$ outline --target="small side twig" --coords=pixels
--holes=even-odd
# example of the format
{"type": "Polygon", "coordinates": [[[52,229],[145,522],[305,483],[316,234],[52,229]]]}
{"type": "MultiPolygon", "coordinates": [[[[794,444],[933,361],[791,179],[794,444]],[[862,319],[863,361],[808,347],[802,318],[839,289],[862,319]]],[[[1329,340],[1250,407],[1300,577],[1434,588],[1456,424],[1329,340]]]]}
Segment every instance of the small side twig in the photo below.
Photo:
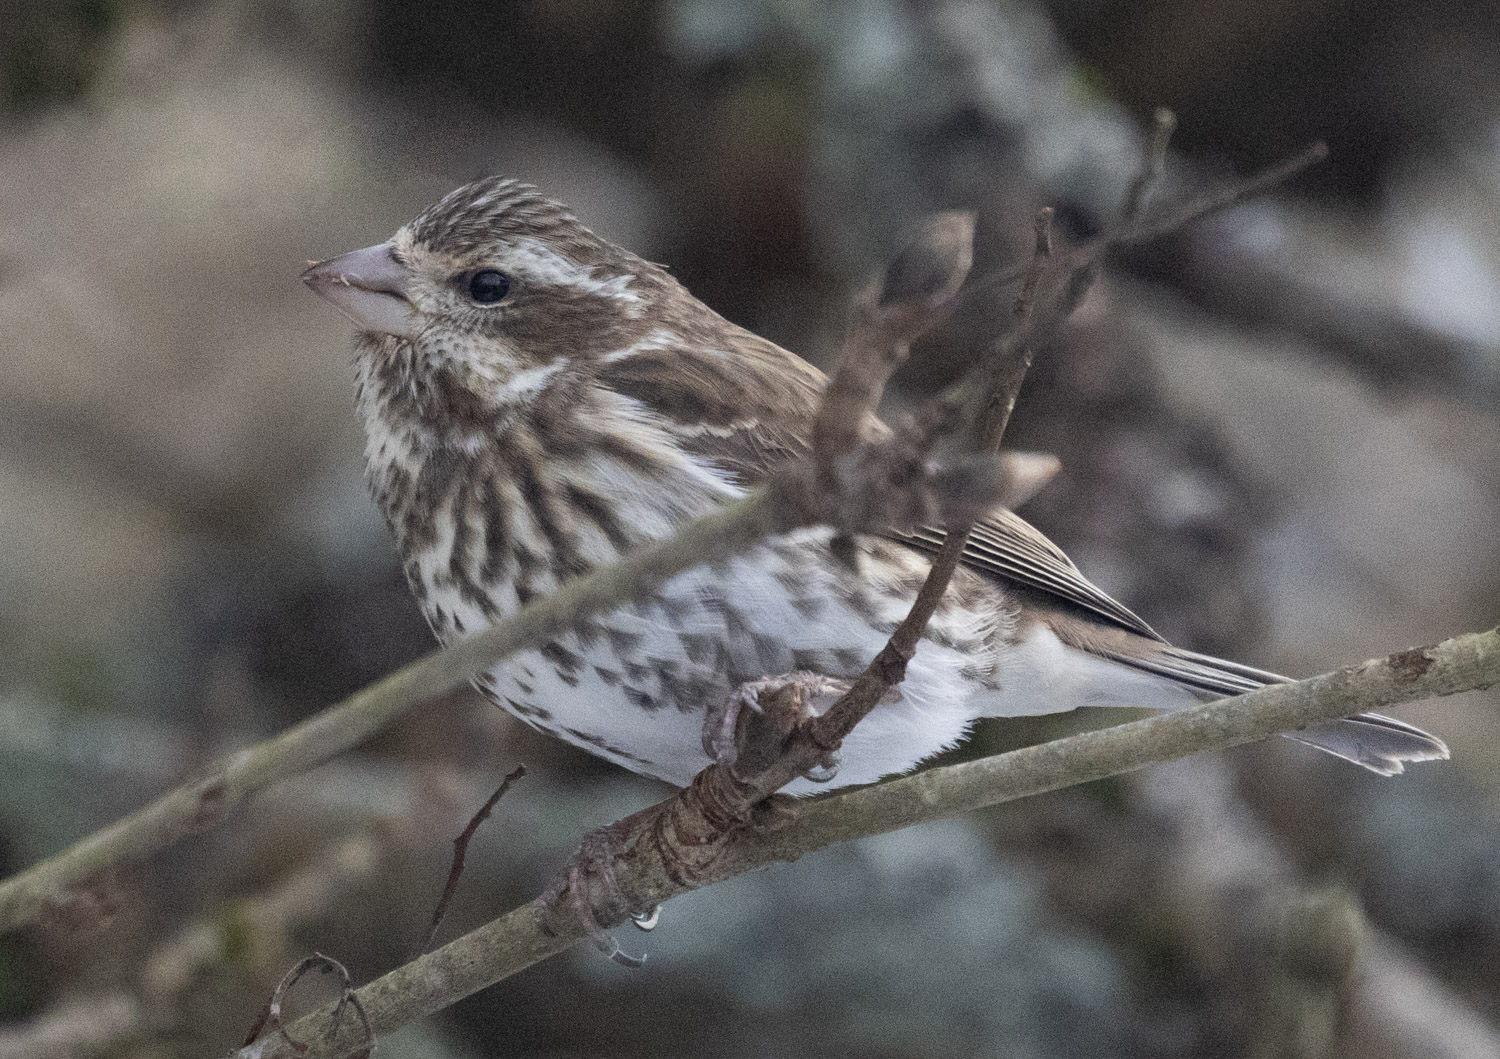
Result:
{"type": "MultiPolygon", "coordinates": [[[[970,445],[979,452],[997,452],[1039,342],[1075,308],[1092,277],[1095,262],[1075,264],[1060,285],[1067,293],[1046,305],[1047,318],[1037,324],[1038,295],[1043,279],[1053,262],[1052,207],[1043,207],[1035,217],[1033,253],[1012,312],[1018,322],[1014,332],[990,360],[976,365],[964,385],[980,395],[970,425],[970,445]]],[[[806,738],[824,755],[834,750],[890,689],[904,680],[907,667],[961,560],[973,527],[971,523],[951,527],[908,614],[879,653],[846,694],[807,726],[806,738]]],[[[1133,220],[1152,185],[1159,176],[1175,119],[1164,109],[1159,111],[1140,173],[1132,183],[1122,210],[1121,225],[1133,220]]],[[[934,402],[941,405],[948,399],[942,394],[934,402]]]]}
{"type": "Polygon", "coordinates": [[[1152,186],[1159,180],[1164,170],[1168,146],[1177,123],[1176,114],[1164,107],[1154,111],[1152,126],[1147,136],[1141,168],[1129,187],[1119,220],[1123,226],[1133,224],[1140,215],[1152,186]]]}
{"type": "Polygon", "coordinates": [[[300,1055],[308,1052],[309,1045],[293,1037],[282,1020],[281,1007],[285,996],[307,972],[315,968],[325,973],[337,973],[340,979],[340,996],[332,1013],[332,1034],[337,1034],[346,1007],[351,1007],[359,1017],[366,1039],[366,1046],[349,1053],[353,1059],[368,1059],[375,1049],[375,1032],[371,1021],[361,1000],[352,987],[352,980],[345,966],[339,961],[321,953],[316,952],[297,963],[281,979],[268,1002],[250,1031],[242,1047],[247,1048],[256,1041],[267,1027],[280,1036],[295,1053],[300,1055]]]}
{"type": "MultiPolygon", "coordinates": [[[[1174,234],[1194,222],[1231,208],[1284,183],[1303,171],[1327,158],[1329,148],[1319,140],[1291,157],[1227,187],[1199,195],[1155,217],[1135,218],[1129,225],[1109,231],[1076,247],[1069,255],[1069,261],[1095,261],[1117,246],[1136,245],[1174,234]]],[[[994,287],[1011,283],[1022,278],[1030,266],[1021,263],[973,278],[963,293],[964,297],[976,296],[994,287]]]]}
{"type": "Polygon", "coordinates": [[[1155,218],[1148,218],[1109,238],[1108,242],[1114,245],[1126,245],[1147,242],[1179,231],[1188,224],[1239,204],[1287,181],[1304,170],[1326,159],[1328,155],[1327,145],[1319,140],[1290,158],[1269,168],[1242,182],[1195,198],[1176,209],[1168,211],[1155,218]]]}
{"type": "MultiPolygon", "coordinates": [[[[972,527],[972,521],[950,528],[909,611],[880,652],[854,682],[823,714],[809,722],[802,735],[814,752],[823,757],[833,752],[888,691],[905,680],[906,670],[961,561],[972,527]]],[[[1032,357],[1033,347],[1027,343],[1005,351],[1016,364],[1009,371],[995,375],[995,390],[988,395],[988,403],[1005,408],[1004,415],[991,423],[987,434],[972,439],[977,451],[997,451],[1009,416],[1032,357]]],[[[1052,259],[1052,208],[1046,207],[1039,211],[1034,224],[1035,240],[1032,260],[1014,311],[1024,330],[1034,313],[1036,290],[1052,259]]],[[[764,788],[776,782],[775,790],[788,781],[775,774],[758,778],[756,786],[764,788]]],[[[790,749],[787,756],[797,759],[807,756],[790,749]]]]}
{"type": "Polygon", "coordinates": [[[1053,254],[1052,226],[1054,213],[1053,207],[1045,207],[1037,213],[1034,223],[1034,246],[1031,261],[1026,273],[1021,292],[1013,308],[1013,314],[1024,323],[1032,314],[1037,290],[1042,274],[1053,254]]]}
{"type": "Polygon", "coordinates": [[[496,805],[514,783],[526,775],[527,771],[524,765],[518,765],[501,783],[480,809],[476,812],[462,831],[453,841],[454,850],[449,874],[440,898],[435,908],[429,924],[414,952],[413,959],[428,950],[442,921],[464,871],[468,847],[478,829],[489,816],[496,805]]]}
{"type": "Polygon", "coordinates": [[[909,354],[911,342],[946,317],[972,264],[972,246],[976,220],[974,213],[954,211],[933,216],[881,275],[855,297],[853,315],[834,374],[825,388],[812,431],[812,445],[821,475],[832,474],[835,462],[856,450],[868,431],[868,419],[879,404],[887,381],[909,354]]]}

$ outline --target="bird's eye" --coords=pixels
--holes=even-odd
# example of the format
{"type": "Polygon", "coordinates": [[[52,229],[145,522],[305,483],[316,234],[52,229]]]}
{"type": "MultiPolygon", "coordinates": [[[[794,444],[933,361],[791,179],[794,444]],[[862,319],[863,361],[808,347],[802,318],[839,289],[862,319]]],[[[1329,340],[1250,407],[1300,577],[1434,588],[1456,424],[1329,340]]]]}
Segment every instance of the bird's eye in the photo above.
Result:
{"type": "Polygon", "coordinates": [[[511,281],[504,273],[494,269],[485,269],[474,273],[468,280],[467,288],[470,297],[476,302],[482,304],[493,304],[503,299],[510,289],[511,281]]]}

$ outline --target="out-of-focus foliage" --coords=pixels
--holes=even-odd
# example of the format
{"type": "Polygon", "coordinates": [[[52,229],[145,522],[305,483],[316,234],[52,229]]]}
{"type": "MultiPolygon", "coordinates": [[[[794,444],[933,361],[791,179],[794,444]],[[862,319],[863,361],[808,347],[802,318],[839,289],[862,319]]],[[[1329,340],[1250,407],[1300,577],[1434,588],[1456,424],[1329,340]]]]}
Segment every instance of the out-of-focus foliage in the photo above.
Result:
{"type": "Polygon", "coordinates": [[[121,4],[112,0],[64,0],[54,3],[31,0],[9,0],[0,7],[0,99],[8,110],[21,111],[54,102],[77,100],[88,92],[111,45],[111,38],[121,22],[121,4]]]}

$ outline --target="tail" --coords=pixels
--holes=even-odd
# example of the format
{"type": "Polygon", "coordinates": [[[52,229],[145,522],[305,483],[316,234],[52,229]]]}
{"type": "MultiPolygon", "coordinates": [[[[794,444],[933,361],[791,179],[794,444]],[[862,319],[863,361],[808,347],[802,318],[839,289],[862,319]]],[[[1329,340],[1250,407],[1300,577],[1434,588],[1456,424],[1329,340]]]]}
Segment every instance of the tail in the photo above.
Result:
{"type": "MultiPolygon", "coordinates": [[[[1402,773],[1406,762],[1449,759],[1451,751],[1441,739],[1399,720],[1372,713],[1364,713],[1341,720],[1313,725],[1285,736],[1386,776],[1402,773]]],[[[1287,677],[1173,647],[1146,656],[1112,657],[1112,661],[1167,677],[1208,697],[1235,696],[1270,684],[1291,683],[1287,677]]]]}

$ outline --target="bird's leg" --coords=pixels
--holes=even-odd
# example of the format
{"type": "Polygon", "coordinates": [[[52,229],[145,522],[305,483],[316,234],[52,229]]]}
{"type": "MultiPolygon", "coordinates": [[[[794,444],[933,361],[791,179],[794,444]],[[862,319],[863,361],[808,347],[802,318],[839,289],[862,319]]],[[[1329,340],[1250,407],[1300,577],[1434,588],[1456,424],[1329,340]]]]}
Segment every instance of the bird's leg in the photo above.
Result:
{"type": "MultiPolygon", "coordinates": [[[[612,960],[625,966],[637,968],[644,964],[645,956],[634,956],[625,952],[611,934],[600,925],[594,913],[591,894],[597,890],[605,907],[621,904],[614,866],[617,858],[626,851],[628,839],[640,814],[628,818],[588,833],[563,870],[556,875],[533,904],[533,912],[538,923],[546,933],[553,933],[549,923],[554,905],[566,893],[567,903],[577,917],[586,935],[600,951],[612,960]]],[[[651,919],[652,912],[641,916],[631,915],[638,924],[651,919]]]]}
{"type": "MultiPolygon", "coordinates": [[[[810,672],[800,671],[743,684],[704,719],[703,748],[727,769],[721,785],[700,786],[711,773],[701,773],[682,797],[693,795],[690,826],[669,828],[674,833],[705,827],[720,837],[744,823],[759,828],[774,828],[787,813],[777,794],[752,806],[742,801],[743,781],[737,778],[736,766],[752,777],[770,767],[784,751],[789,737],[808,719],[817,715],[811,704],[818,695],[838,695],[847,691],[847,683],[810,672]]],[[[626,966],[640,967],[645,959],[627,954],[600,922],[594,908],[622,911],[626,904],[619,893],[615,864],[631,852],[632,839],[653,821],[659,807],[651,808],[589,833],[565,867],[534,902],[533,911],[539,925],[550,934],[554,906],[564,899],[588,938],[609,958],[626,966]]],[[[832,779],[838,768],[837,751],[830,751],[804,775],[817,782],[832,779]]],[[[630,919],[647,931],[655,924],[654,909],[638,913],[632,909],[630,919]]],[[[714,843],[691,843],[697,853],[710,852],[714,843]]],[[[678,869],[692,875],[693,868],[684,862],[678,869]]]]}
{"type": "MultiPolygon", "coordinates": [[[[710,708],[705,716],[702,739],[705,752],[719,764],[733,769],[740,775],[754,775],[768,766],[781,752],[786,740],[799,725],[816,714],[812,707],[813,700],[820,695],[839,695],[848,690],[848,683],[808,671],[795,672],[743,683],[725,699],[722,705],[710,708]]],[[[837,752],[831,751],[805,776],[815,782],[827,782],[836,775],[839,764],[837,752]]]]}
{"type": "MultiPolygon", "coordinates": [[[[819,695],[838,695],[847,690],[847,683],[810,672],[801,671],[742,684],[721,706],[710,710],[703,723],[704,750],[733,775],[736,764],[752,776],[770,766],[783,751],[789,736],[807,719],[817,715],[810,704],[819,695]]],[[[629,851],[631,839],[653,808],[589,833],[565,867],[534,902],[534,916],[548,933],[554,906],[564,898],[587,936],[608,958],[627,966],[640,967],[645,959],[627,954],[599,921],[593,909],[623,907],[615,872],[616,861],[629,851]]],[[[774,827],[780,808],[769,799],[748,811],[755,827],[774,827]]],[[[838,768],[837,751],[831,751],[805,775],[817,782],[832,779],[838,768]]],[[[643,930],[654,926],[654,912],[630,915],[643,930]]],[[[734,816],[744,808],[730,810],[734,816]]]]}

